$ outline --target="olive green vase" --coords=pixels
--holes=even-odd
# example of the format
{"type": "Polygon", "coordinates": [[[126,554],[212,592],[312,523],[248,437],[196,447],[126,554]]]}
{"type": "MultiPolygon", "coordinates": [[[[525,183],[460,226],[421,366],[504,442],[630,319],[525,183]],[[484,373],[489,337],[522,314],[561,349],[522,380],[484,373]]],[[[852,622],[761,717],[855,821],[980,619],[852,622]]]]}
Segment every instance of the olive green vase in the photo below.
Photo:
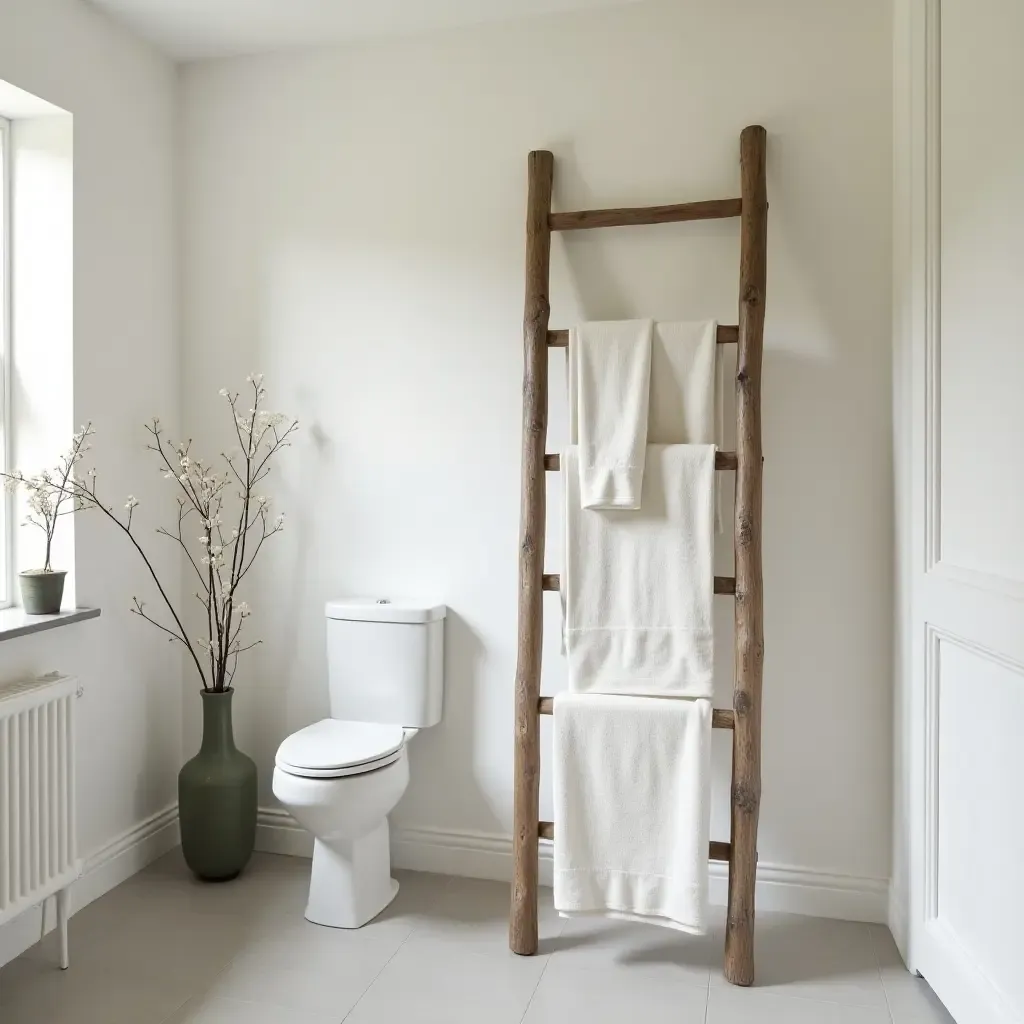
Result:
{"type": "Polygon", "coordinates": [[[200,752],[183,766],[178,777],[179,815],[182,848],[186,864],[198,878],[208,881],[225,881],[236,877],[246,866],[254,849],[257,814],[257,771],[255,762],[235,747],[232,724],[232,688],[222,692],[201,691],[203,706],[203,737],[200,752]]]}

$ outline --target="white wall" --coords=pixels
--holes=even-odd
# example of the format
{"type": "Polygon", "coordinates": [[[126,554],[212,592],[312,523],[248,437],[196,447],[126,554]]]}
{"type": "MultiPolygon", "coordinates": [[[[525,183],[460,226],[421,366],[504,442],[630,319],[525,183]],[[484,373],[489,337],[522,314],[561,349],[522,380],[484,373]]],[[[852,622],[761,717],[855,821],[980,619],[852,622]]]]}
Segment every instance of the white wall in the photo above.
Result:
{"type": "MultiPolygon", "coordinates": [[[[6,0],[0,7],[0,77],[69,111],[74,117],[74,423],[92,419],[97,429],[96,464],[112,502],[133,490],[148,510],[143,526],[155,522],[162,482],[144,451],[143,421],[153,413],[177,421],[178,363],[174,254],[174,110],[176,74],[172,64],[77,0],[6,0]]],[[[80,704],[78,762],[80,851],[97,874],[79,890],[83,898],[116,877],[116,855],[130,863],[136,841],[145,844],[173,834],[161,812],[174,801],[181,746],[181,658],[163,639],[127,615],[131,594],[144,592],[145,579],[119,537],[97,516],[81,515],[76,527],[77,598],[82,604],[102,607],[101,619],[0,644],[0,682],[53,668],[78,675],[86,692],[80,704]]],[[[0,963],[23,945],[34,924],[28,915],[0,933],[0,963]]],[[[177,562],[169,557],[159,559],[177,592],[177,562]]],[[[72,423],[69,409],[54,412],[72,423]]]]}
{"type": "MultiPolygon", "coordinates": [[[[240,737],[258,759],[266,804],[274,749],[284,734],[326,713],[323,601],[339,593],[416,594],[448,602],[446,712],[442,725],[415,740],[411,789],[394,815],[396,825],[482,842],[511,833],[512,726],[519,487],[522,284],[526,153],[548,147],[556,154],[555,207],[637,205],[738,194],[738,131],[757,121],[769,129],[769,268],[764,389],[766,656],[761,861],[877,895],[889,872],[891,726],[890,11],[887,1],[826,5],[814,0],[696,0],[634,7],[299,54],[235,59],[188,66],[182,76],[184,417],[197,435],[222,422],[217,390],[253,369],[265,371],[276,404],[304,420],[304,438],[288,456],[275,489],[292,529],[269,554],[251,592],[268,644],[239,676],[240,737]]],[[[552,275],[553,327],[586,317],[736,316],[739,235],[734,221],[558,237],[552,275]]],[[[714,832],[727,838],[728,737],[718,743],[714,832]]],[[[730,704],[731,604],[721,599],[720,706],[730,704]]],[[[544,692],[564,685],[551,597],[544,692]]],[[[565,436],[559,369],[555,371],[550,451],[565,436]]],[[[558,540],[549,545],[548,567],[559,569],[558,540]]],[[[727,538],[719,551],[721,573],[731,565],[727,538]]],[[[546,779],[541,810],[551,816],[546,779]]]]}

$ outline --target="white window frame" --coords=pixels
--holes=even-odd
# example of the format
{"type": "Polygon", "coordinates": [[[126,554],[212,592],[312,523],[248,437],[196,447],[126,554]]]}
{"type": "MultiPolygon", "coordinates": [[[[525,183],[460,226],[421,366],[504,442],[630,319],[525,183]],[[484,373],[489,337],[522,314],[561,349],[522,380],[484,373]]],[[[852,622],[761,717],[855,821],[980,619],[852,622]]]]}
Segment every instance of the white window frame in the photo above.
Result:
{"type": "MultiPolygon", "coordinates": [[[[11,412],[12,294],[11,252],[12,164],[11,122],[0,115],[0,471],[6,472],[11,464],[12,448],[11,412]]],[[[14,602],[14,495],[3,488],[0,503],[0,608],[11,607],[14,602]]]]}

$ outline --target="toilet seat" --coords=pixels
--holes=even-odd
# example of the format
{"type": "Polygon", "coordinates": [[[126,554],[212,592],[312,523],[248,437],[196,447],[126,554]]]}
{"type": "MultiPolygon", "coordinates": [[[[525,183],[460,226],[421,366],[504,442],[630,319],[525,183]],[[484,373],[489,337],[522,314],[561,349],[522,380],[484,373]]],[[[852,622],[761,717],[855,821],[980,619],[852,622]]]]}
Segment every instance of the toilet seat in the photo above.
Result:
{"type": "Polygon", "coordinates": [[[275,761],[277,767],[290,775],[312,778],[336,778],[367,773],[392,764],[401,757],[404,747],[405,733],[401,726],[325,719],[290,735],[279,747],[275,761]]]}

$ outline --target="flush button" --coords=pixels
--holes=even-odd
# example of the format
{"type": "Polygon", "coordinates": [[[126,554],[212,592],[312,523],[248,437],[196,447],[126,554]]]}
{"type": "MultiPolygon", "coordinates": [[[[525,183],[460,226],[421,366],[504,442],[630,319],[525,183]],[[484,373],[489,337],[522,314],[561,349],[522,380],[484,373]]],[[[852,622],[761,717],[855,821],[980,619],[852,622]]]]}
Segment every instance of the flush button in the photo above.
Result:
{"type": "Polygon", "coordinates": [[[381,605],[389,605],[391,602],[391,600],[386,598],[380,598],[382,599],[377,599],[376,604],[381,605]]]}

